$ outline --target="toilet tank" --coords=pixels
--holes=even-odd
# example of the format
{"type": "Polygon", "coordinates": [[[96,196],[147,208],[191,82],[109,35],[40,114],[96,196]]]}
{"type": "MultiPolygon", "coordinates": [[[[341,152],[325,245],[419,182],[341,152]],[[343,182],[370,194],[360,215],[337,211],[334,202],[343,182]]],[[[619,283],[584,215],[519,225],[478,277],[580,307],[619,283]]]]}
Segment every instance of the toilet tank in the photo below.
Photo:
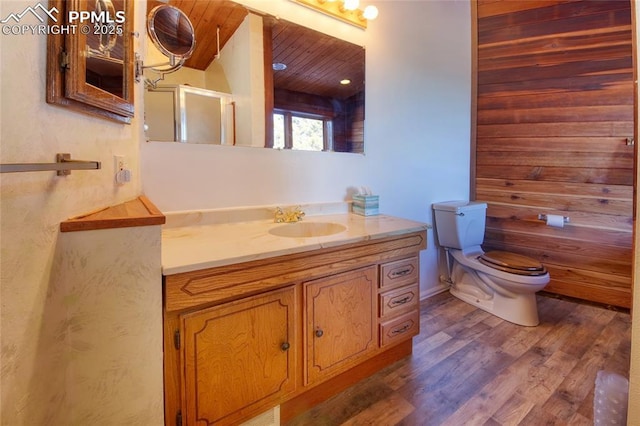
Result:
{"type": "Polygon", "coordinates": [[[434,203],[432,206],[435,213],[435,223],[438,241],[440,246],[449,248],[462,249],[482,244],[484,239],[487,203],[481,202],[458,201],[446,201],[448,202],[434,203]]]}

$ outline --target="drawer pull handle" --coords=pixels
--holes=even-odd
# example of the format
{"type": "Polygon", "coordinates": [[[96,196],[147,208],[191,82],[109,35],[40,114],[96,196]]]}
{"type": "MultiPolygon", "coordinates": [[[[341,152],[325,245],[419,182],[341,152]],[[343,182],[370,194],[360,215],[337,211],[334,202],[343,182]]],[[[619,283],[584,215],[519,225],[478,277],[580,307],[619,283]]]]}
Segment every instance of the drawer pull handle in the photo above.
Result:
{"type": "Polygon", "coordinates": [[[315,331],[315,336],[318,337],[318,338],[323,336],[323,330],[319,329],[315,331]]]}
{"type": "Polygon", "coordinates": [[[412,269],[413,268],[411,268],[402,269],[402,270],[395,271],[390,275],[393,277],[401,277],[411,273],[412,269]]]}
{"type": "Polygon", "coordinates": [[[282,351],[286,351],[290,349],[290,343],[286,342],[284,342],[283,344],[282,342],[281,349],[282,351]]]}
{"type": "Polygon", "coordinates": [[[396,329],[392,330],[391,335],[395,335],[403,333],[407,331],[411,326],[411,324],[405,324],[404,326],[396,329]]]}
{"type": "Polygon", "coordinates": [[[400,299],[393,300],[391,303],[391,306],[396,306],[404,304],[410,301],[414,297],[410,296],[405,296],[404,298],[400,299]]]}

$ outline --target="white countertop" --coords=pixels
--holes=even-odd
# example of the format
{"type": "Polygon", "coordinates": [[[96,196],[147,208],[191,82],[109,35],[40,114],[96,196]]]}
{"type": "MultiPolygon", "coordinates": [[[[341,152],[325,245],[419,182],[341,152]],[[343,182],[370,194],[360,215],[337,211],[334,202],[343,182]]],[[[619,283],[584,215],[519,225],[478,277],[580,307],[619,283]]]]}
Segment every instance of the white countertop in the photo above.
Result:
{"type": "MultiPolygon", "coordinates": [[[[267,219],[230,222],[204,221],[199,214],[197,221],[167,217],[170,225],[162,229],[162,267],[163,275],[170,275],[180,273],[313,250],[426,230],[429,226],[424,223],[383,215],[366,217],[349,213],[306,215],[302,222],[329,222],[343,224],[347,230],[332,235],[317,237],[297,238],[276,236],[269,233],[270,229],[288,224],[274,223],[273,219],[267,219]]],[[[189,213],[190,217],[194,218],[194,213],[189,213]]]]}

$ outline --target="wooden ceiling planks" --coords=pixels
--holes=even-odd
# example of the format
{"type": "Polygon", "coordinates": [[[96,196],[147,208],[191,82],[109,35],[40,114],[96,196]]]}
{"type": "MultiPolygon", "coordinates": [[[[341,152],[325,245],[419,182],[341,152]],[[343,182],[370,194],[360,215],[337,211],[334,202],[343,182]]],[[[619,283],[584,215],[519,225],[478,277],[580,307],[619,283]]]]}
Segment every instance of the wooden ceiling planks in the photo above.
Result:
{"type": "Polygon", "coordinates": [[[206,8],[202,10],[202,15],[195,19],[197,24],[196,31],[196,39],[200,46],[198,54],[191,58],[185,65],[196,69],[205,70],[215,58],[218,52],[217,48],[218,42],[217,28],[220,27],[220,49],[224,47],[238,27],[244,20],[248,13],[244,7],[238,7],[237,3],[226,1],[205,1],[200,3],[206,4],[206,8]]]}
{"type": "Polygon", "coordinates": [[[279,20],[274,23],[272,28],[273,40],[273,62],[287,64],[287,70],[274,72],[274,88],[305,93],[311,93],[321,96],[339,99],[346,99],[364,90],[364,48],[335,38],[304,27],[279,20]],[[340,85],[339,81],[346,78],[351,80],[351,85],[340,85]]]}

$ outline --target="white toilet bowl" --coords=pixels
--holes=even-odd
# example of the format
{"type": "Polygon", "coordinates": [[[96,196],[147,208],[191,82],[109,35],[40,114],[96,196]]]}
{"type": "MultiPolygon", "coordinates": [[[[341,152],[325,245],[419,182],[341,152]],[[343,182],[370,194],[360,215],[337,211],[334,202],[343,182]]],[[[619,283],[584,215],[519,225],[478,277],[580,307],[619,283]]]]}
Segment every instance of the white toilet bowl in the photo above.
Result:
{"type": "Polygon", "coordinates": [[[513,323],[526,326],[536,326],[539,322],[535,293],[543,289],[550,282],[550,276],[545,267],[535,259],[513,253],[494,251],[485,253],[481,248],[484,238],[487,204],[482,202],[455,201],[433,204],[436,229],[439,245],[446,249],[450,289],[451,294],[466,302],[513,323]],[[451,258],[453,258],[453,267],[449,268],[451,258]]]}
{"type": "Polygon", "coordinates": [[[515,324],[526,326],[535,326],[539,324],[539,320],[535,293],[541,290],[548,284],[550,277],[548,272],[525,275],[502,271],[486,265],[478,259],[484,253],[479,245],[464,250],[454,249],[449,249],[453,262],[450,293],[456,297],[468,303],[515,324]]]}

